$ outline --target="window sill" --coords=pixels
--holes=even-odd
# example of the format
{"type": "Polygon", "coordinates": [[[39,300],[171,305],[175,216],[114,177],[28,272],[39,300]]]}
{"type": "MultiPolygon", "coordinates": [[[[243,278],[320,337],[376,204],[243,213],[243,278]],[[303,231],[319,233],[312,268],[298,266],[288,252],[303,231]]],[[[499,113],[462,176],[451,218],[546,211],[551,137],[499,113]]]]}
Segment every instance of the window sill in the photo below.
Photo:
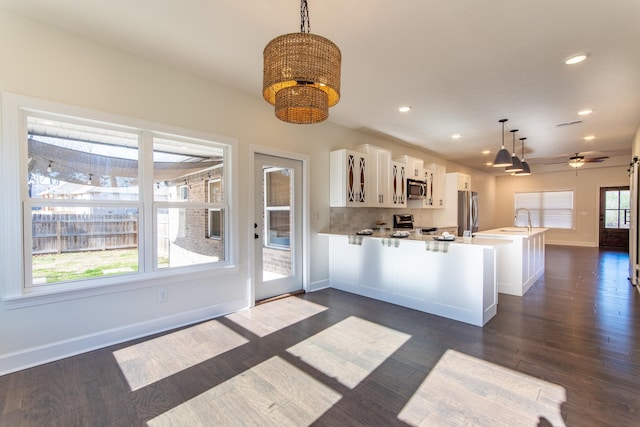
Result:
{"type": "Polygon", "coordinates": [[[151,273],[130,275],[126,275],[110,278],[106,284],[103,280],[100,285],[91,286],[91,281],[85,281],[48,286],[39,286],[23,289],[21,294],[5,295],[3,299],[4,306],[8,309],[15,309],[97,296],[101,295],[124,292],[151,287],[164,286],[176,283],[176,279],[183,283],[186,277],[191,280],[209,279],[239,273],[240,267],[236,263],[222,266],[203,268],[178,269],[171,271],[156,271],[151,273]]]}

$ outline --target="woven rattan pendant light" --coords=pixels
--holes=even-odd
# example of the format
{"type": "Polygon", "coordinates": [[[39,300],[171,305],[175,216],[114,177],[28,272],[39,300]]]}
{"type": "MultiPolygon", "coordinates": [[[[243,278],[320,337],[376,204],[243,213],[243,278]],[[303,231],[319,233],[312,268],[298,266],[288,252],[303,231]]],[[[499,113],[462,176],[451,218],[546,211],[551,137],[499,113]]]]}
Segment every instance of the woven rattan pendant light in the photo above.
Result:
{"type": "Polygon", "coordinates": [[[275,116],[286,122],[298,124],[311,124],[321,122],[328,118],[328,108],[337,104],[340,98],[340,84],[341,52],[333,42],[321,36],[310,34],[307,0],[301,0],[301,33],[284,34],[271,40],[264,49],[263,96],[266,101],[275,107],[275,116]]]}

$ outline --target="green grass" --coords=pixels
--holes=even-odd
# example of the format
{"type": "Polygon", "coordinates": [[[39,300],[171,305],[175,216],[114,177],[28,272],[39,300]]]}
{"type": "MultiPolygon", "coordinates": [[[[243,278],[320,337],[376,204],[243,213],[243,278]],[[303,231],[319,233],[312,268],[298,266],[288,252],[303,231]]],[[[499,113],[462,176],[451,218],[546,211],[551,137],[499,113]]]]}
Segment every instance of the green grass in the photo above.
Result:
{"type": "Polygon", "coordinates": [[[52,283],[123,274],[138,271],[138,249],[125,249],[120,250],[97,251],[41,255],[34,255],[32,259],[33,277],[35,283],[52,283]]]}

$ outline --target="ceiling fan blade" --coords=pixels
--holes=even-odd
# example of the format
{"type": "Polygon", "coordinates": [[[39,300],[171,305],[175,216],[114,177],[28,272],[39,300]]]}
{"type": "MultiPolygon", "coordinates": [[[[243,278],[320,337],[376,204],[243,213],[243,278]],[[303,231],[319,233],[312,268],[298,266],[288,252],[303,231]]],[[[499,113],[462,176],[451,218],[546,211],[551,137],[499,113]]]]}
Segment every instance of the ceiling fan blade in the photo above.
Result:
{"type": "Polygon", "coordinates": [[[603,162],[604,160],[610,158],[607,156],[600,156],[602,157],[585,158],[584,161],[588,163],[594,162],[603,162]]]}

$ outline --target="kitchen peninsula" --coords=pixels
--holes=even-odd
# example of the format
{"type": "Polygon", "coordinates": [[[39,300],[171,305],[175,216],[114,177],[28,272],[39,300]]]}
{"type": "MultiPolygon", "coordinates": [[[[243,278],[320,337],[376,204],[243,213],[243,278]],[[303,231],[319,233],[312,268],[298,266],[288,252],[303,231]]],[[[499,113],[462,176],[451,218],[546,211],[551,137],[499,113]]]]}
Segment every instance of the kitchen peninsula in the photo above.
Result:
{"type": "Polygon", "coordinates": [[[330,234],[330,287],[381,300],[482,327],[496,314],[498,298],[497,277],[497,248],[511,242],[503,239],[478,238],[468,239],[457,238],[453,241],[437,241],[434,236],[417,235],[414,231],[406,238],[391,238],[391,233],[385,232],[365,236],[334,233],[330,234]]]}
{"type": "Polygon", "coordinates": [[[545,264],[545,234],[547,228],[505,227],[497,229],[487,230],[475,233],[475,235],[480,237],[506,240],[509,244],[499,248],[498,281],[498,292],[518,296],[523,296],[538,278],[544,274],[545,264]]]}

